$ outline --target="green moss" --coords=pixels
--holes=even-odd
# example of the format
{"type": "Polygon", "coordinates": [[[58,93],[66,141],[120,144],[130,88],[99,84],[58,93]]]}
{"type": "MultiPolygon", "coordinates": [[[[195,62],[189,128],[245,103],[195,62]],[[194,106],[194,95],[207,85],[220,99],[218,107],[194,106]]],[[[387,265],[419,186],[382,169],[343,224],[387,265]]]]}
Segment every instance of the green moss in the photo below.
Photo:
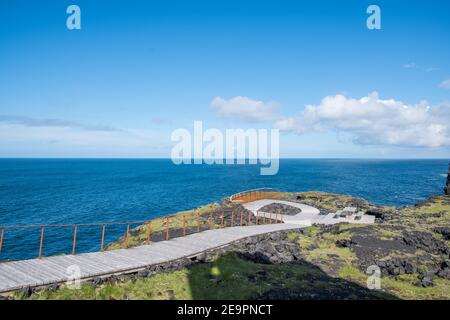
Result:
{"type": "Polygon", "coordinates": [[[344,224],[340,224],[339,227],[339,232],[342,232],[355,229],[358,228],[363,228],[369,226],[368,224],[354,224],[346,223],[344,224]]]}
{"type": "Polygon", "coordinates": [[[350,264],[341,268],[338,273],[340,277],[360,283],[367,280],[367,276],[358,269],[350,264]]]}
{"type": "MultiPolygon", "coordinates": [[[[403,299],[443,299],[447,300],[450,299],[450,281],[442,279],[435,279],[433,287],[424,288],[417,285],[418,281],[417,274],[406,274],[394,278],[385,276],[381,277],[381,288],[386,291],[393,293],[403,299]]],[[[367,280],[367,275],[352,266],[345,266],[340,270],[339,275],[341,277],[358,283],[364,285],[367,280]]]]}

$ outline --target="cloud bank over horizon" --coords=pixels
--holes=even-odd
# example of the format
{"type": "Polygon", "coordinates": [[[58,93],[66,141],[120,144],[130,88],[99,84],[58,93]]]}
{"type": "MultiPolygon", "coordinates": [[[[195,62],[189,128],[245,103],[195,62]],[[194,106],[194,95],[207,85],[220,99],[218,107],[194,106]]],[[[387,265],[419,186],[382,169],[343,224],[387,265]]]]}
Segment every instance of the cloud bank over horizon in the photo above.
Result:
{"type": "Polygon", "coordinates": [[[395,99],[381,99],[377,92],[373,92],[359,99],[347,97],[341,94],[324,97],[318,105],[306,105],[303,111],[299,116],[291,117],[283,117],[277,113],[279,104],[275,102],[265,102],[239,96],[226,100],[222,98],[215,98],[211,104],[218,112],[218,117],[236,118],[241,120],[260,121],[272,121],[274,127],[281,131],[294,133],[300,135],[316,132],[338,131],[351,134],[353,143],[361,145],[379,145],[433,148],[446,147],[450,146],[450,104],[443,104],[436,106],[430,106],[425,100],[415,105],[409,105],[395,99]],[[276,109],[269,106],[277,105],[276,109]]]}
{"type": "Polygon", "coordinates": [[[164,140],[164,135],[160,132],[151,128],[118,128],[110,126],[88,124],[62,119],[44,119],[11,115],[0,115],[0,143],[1,141],[0,155],[15,156],[27,155],[27,149],[34,155],[43,156],[61,156],[65,155],[74,156],[105,156],[109,157],[124,156],[131,156],[136,157],[151,156],[151,152],[168,149],[168,144],[159,143],[164,140]]]}
{"type": "MultiPolygon", "coordinates": [[[[425,101],[413,105],[394,99],[382,99],[376,91],[357,99],[341,94],[325,96],[318,104],[308,104],[295,116],[284,115],[277,101],[262,101],[243,96],[238,96],[227,99],[216,96],[209,105],[215,112],[218,119],[240,120],[244,126],[260,125],[277,127],[281,132],[291,133],[289,146],[301,151],[310,134],[323,145],[329,142],[330,135],[345,133],[345,142],[339,138],[339,142],[352,146],[361,146],[421,148],[421,154],[435,150],[447,151],[450,144],[450,103],[431,106],[425,101]],[[299,143],[294,135],[305,136],[299,143]]],[[[78,155],[109,155],[149,156],[153,154],[164,157],[170,148],[170,130],[174,129],[172,125],[163,129],[154,127],[159,123],[167,123],[157,119],[149,119],[148,125],[143,128],[121,128],[105,125],[83,123],[64,119],[36,118],[14,115],[0,115],[0,141],[3,147],[0,153],[4,155],[25,154],[27,149],[38,150],[39,155],[58,155],[63,154],[78,155]]]]}

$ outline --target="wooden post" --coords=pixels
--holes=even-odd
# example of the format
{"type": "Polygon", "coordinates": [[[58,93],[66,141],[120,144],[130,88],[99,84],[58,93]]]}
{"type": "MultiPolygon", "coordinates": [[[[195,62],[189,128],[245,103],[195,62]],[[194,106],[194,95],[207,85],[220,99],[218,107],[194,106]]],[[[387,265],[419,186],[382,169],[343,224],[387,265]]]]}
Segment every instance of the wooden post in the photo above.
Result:
{"type": "Polygon", "coordinates": [[[260,224],[259,223],[259,211],[257,211],[256,214],[256,225],[260,224]]]}
{"type": "Polygon", "coordinates": [[[72,251],[72,255],[75,255],[76,248],[77,232],[77,225],[75,225],[74,228],[73,242],[72,251]]]}
{"type": "Polygon", "coordinates": [[[243,224],[243,213],[241,209],[240,211],[240,226],[244,225],[243,224]]]}
{"type": "Polygon", "coordinates": [[[222,211],[221,222],[222,229],[224,226],[224,207],[222,207],[222,211]]]}
{"type": "Polygon", "coordinates": [[[200,232],[200,215],[198,211],[197,212],[197,232],[200,232]]]}
{"type": "Polygon", "coordinates": [[[270,212],[270,219],[269,224],[272,224],[272,212],[270,212]]]}
{"type": "Polygon", "coordinates": [[[248,225],[252,224],[251,223],[252,217],[252,213],[249,209],[248,220],[248,225]]]}
{"type": "Polygon", "coordinates": [[[210,228],[211,229],[212,229],[213,221],[213,212],[211,208],[210,215],[210,220],[209,218],[210,222],[209,220],[210,228]]]}
{"type": "Polygon", "coordinates": [[[105,251],[104,250],[105,236],[106,226],[105,223],[102,227],[102,231],[101,244],[101,252],[105,251]]]}
{"type": "Polygon", "coordinates": [[[125,247],[128,248],[128,244],[129,230],[130,224],[127,224],[127,227],[125,237],[125,247]]]}
{"type": "Polygon", "coordinates": [[[266,215],[264,212],[263,217],[263,224],[266,224],[266,215]]]}
{"type": "Polygon", "coordinates": [[[278,223],[278,209],[275,215],[275,222],[278,223]]]}
{"type": "Polygon", "coordinates": [[[166,240],[169,240],[169,217],[167,217],[166,220],[166,240]]]}
{"type": "Polygon", "coordinates": [[[2,250],[3,241],[4,237],[5,229],[3,226],[1,230],[0,241],[0,254],[2,250]]]}
{"type": "Polygon", "coordinates": [[[235,226],[234,225],[234,209],[232,209],[231,220],[231,227],[235,226]]]}
{"type": "Polygon", "coordinates": [[[40,259],[42,256],[43,238],[44,240],[44,226],[41,226],[41,233],[40,240],[39,253],[38,258],[40,259]]]}
{"type": "Polygon", "coordinates": [[[186,217],[187,216],[183,215],[183,236],[186,236],[186,217]]]}
{"type": "Polygon", "coordinates": [[[147,225],[147,243],[148,245],[151,241],[151,222],[149,221],[147,225]]]}

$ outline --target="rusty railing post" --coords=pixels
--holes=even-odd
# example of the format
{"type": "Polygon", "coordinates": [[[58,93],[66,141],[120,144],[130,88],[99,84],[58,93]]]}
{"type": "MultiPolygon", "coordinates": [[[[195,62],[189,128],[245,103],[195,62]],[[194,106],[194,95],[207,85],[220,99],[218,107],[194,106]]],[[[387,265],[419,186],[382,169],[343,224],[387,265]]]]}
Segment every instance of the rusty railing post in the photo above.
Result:
{"type": "Polygon", "coordinates": [[[166,220],[166,240],[169,240],[169,217],[167,217],[166,220]]]}
{"type": "Polygon", "coordinates": [[[42,256],[43,241],[44,235],[44,226],[41,226],[41,233],[40,240],[39,253],[38,258],[40,259],[42,256]]]}
{"type": "Polygon", "coordinates": [[[0,254],[1,254],[3,242],[4,237],[5,229],[4,227],[1,228],[0,243],[0,254]]]}
{"type": "Polygon", "coordinates": [[[125,237],[125,247],[128,248],[128,242],[129,238],[128,240],[129,236],[129,230],[130,224],[127,224],[127,227],[125,237]]]}
{"type": "Polygon", "coordinates": [[[183,215],[183,236],[186,236],[186,217],[187,216],[183,215]]]}
{"type": "Polygon", "coordinates": [[[105,235],[106,228],[106,224],[105,223],[102,227],[101,245],[101,247],[100,251],[102,252],[104,251],[105,235]]]}
{"type": "Polygon", "coordinates": [[[223,229],[224,225],[224,208],[222,205],[222,209],[221,222],[221,226],[223,229]]]}
{"type": "Polygon", "coordinates": [[[78,226],[76,225],[75,224],[74,229],[73,241],[72,250],[72,255],[75,255],[76,247],[77,234],[77,230],[78,226]]]}
{"type": "Polygon", "coordinates": [[[231,227],[235,226],[234,225],[234,209],[232,209],[231,218],[231,227]]]}
{"type": "Polygon", "coordinates": [[[150,220],[147,224],[147,244],[150,244],[151,240],[151,222],[150,220]]]}
{"type": "Polygon", "coordinates": [[[213,221],[213,212],[211,208],[210,215],[209,223],[210,225],[210,229],[212,229],[213,221]]]}
{"type": "Polygon", "coordinates": [[[197,232],[200,232],[200,215],[198,211],[197,212],[197,232]]]}

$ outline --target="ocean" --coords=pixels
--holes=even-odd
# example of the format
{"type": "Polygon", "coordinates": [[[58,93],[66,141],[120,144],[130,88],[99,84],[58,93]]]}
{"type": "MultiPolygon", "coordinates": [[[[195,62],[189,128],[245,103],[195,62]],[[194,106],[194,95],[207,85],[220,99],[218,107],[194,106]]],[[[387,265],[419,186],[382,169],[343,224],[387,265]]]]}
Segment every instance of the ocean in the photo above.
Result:
{"type": "MultiPolygon", "coordinates": [[[[411,204],[437,194],[442,194],[449,160],[373,160],[327,159],[281,159],[279,173],[274,176],[261,176],[258,165],[175,165],[168,159],[0,159],[0,225],[21,225],[104,222],[145,220],[192,208],[215,201],[240,191],[263,187],[270,187],[285,191],[310,191],[314,190],[358,196],[381,205],[404,205],[411,204]]],[[[20,230],[6,229],[0,260],[34,258],[38,255],[40,228],[20,230]]],[[[43,255],[71,253],[73,233],[66,228],[54,228],[45,231],[43,255]]],[[[77,238],[77,252],[95,251],[100,249],[101,226],[80,228],[77,238]]],[[[106,242],[112,241],[124,234],[124,225],[107,229],[106,242]]]]}

